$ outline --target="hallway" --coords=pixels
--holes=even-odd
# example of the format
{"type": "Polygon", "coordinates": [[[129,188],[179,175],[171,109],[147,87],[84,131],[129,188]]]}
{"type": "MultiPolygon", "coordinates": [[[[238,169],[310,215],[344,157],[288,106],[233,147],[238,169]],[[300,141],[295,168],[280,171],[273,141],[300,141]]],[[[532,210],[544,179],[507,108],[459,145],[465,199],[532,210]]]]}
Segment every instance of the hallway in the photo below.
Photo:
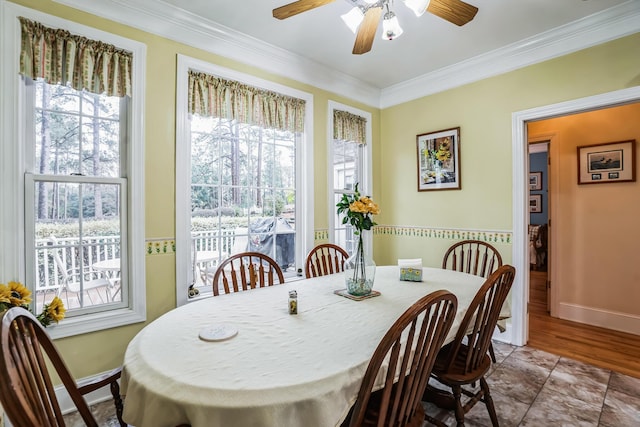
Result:
{"type": "Polygon", "coordinates": [[[640,336],[606,329],[570,321],[553,318],[546,312],[546,282],[547,274],[543,271],[530,271],[529,331],[528,346],[584,362],[601,368],[608,369],[634,377],[640,378],[640,336]]]}

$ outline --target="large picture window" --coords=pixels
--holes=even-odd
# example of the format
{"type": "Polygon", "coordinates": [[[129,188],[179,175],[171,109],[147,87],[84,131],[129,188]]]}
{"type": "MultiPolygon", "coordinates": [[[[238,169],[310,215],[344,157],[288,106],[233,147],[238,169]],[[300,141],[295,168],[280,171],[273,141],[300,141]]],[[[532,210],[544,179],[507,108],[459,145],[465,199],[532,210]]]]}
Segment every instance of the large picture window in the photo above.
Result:
{"type": "Polygon", "coordinates": [[[142,102],[144,98],[144,76],[145,46],[139,43],[6,2],[2,2],[5,25],[1,31],[5,46],[13,45],[16,55],[6,55],[0,68],[3,97],[3,113],[0,119],[3,144],[1,160],[5,179],[0,184],[0,194],[6,202],[0,209],[1,238],[12,248],[0,254],[0,281],[16,280],[24,283],[32,292],[32,311],[38,312],[57,295],[66,307],[66,318],[49,331],[54,338],[93,331],[141,321],[146,317],[144,267],[144,213],[142,201],[142,181],[144,174],[142,102]]]}
{"type": "Polygon", "coordinates": [[[177,136],[180,151],[189,149],[182,164],[184,176],[179,172],[177,188],[185,190],[189,197],[188,204],[177,200],[183,219],[182,237],[178,239],[178,262],[188,266],[178,278],[178,300],[212,293],[212,278],[218,265],[228,256],[242,252],[260,252],[275,260],[288,280],[297,277],[309,246],[307,236],[312,234],[308,227],[312,224],[307,216],[309,197],[301,190],[310,179],[311,167],[302,168],[311,147],[305,124],[308,119],[308,95],[274,86],[263,81],[244,82],[240,74],[222,78],[220,71],[200,63],[184,64],[184,75],[188,78],[187,111],[177,113],[186,115],[184,131],[177,136]]]}
{"type": "Polygon", "coordinates": [[[28,263],[35,274],[34,304],[37,313],[56,296],[60,296],[67,310],[67,318],[89,312],[103,311],[126,305],[128,277],[122,273],[122,259],[126,257],[126,218],[121,213],[127,211],[127,177],[121,170],[121,151],[126,151],[126,118],[128,109],[126,98],[94,94],[57,84],[51,85],[41,79],[33,80],[26,78],[25,112],[33,114],[33,127],[27,134],[33,138],[33,169],[26,174],[25,183],[27,227],[34,232],[34,256],[28,263]]]}

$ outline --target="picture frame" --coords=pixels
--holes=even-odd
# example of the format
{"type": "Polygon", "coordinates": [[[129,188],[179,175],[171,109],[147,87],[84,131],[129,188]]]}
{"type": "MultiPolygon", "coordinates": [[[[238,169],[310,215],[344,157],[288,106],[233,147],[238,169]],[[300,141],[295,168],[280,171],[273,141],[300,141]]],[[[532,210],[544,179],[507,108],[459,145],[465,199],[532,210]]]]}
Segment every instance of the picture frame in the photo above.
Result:
{"type": "Polygon", "coordinates": [[[532,191],[537,191],[542,190],[542,173],[541,171],[539,172],[530,172],[529,177],[529,190],[532,191]]]}
{"type": "Polygon", "coordinates": [[[417,155],[417,183],[418,191],[445,190],[456,190],[461,189],[460,158],[460,127],[456,127],[417,135],[416,139],[417,155]]]}
{"type": "Polygon", "coordinates": [[[636,181],[635,162],[635,140],[628,140],[600,144],[577,146],[578,172],[578,184],[595,184],[619,182],[631,182],[636,181]]]}
{"type": "Polygon", "coordinates": [[[529,200],[529,209],[530,213],[541,213],[542,211],[542,195],[540,194],[531,194],[529,200]]]}

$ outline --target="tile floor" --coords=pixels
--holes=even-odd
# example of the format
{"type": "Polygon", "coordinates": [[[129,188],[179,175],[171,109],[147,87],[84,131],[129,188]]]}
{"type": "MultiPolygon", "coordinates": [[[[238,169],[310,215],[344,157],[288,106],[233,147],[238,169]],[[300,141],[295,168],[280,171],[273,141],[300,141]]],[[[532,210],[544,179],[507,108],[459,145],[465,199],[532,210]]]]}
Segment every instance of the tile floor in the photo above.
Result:
{"type": "MultiPolygon", "coordinates": [[[[548,426],[585,427],[627,427],[640,426],[640,379],[613,372],[528,347],[517,347],[495,342],[494,346],[497,360],[487,378],[498,415],[501,427],[533,427],[548,426]]],[[[469,427],[492,426],[485,405],[479,402],[466,416],[465,425],[469,427]]],[[[99,418],[100,426],[117,426],[111,401],[95,405],[95,412],[99,418]]],[[[456,426],[453,414],[426,403],[427,412],[451,426],[456,426]]],[[[75,413],[67,417],[67,425],[73,427],[83,425],[75,413]]]]}

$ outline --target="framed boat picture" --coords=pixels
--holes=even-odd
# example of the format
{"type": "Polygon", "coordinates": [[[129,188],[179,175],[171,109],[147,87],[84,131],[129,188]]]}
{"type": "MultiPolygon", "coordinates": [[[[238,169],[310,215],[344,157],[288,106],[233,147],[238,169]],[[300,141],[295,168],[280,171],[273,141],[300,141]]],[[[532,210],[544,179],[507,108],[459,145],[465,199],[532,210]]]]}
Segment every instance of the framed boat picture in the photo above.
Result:
{"type": "Polygon", "coordinates": [[[635,140],[623,141],[577,147],[578,167],[578,184],[590,184],[620,182],[628,182],[636,180],[635,169],[635,140]]]}

